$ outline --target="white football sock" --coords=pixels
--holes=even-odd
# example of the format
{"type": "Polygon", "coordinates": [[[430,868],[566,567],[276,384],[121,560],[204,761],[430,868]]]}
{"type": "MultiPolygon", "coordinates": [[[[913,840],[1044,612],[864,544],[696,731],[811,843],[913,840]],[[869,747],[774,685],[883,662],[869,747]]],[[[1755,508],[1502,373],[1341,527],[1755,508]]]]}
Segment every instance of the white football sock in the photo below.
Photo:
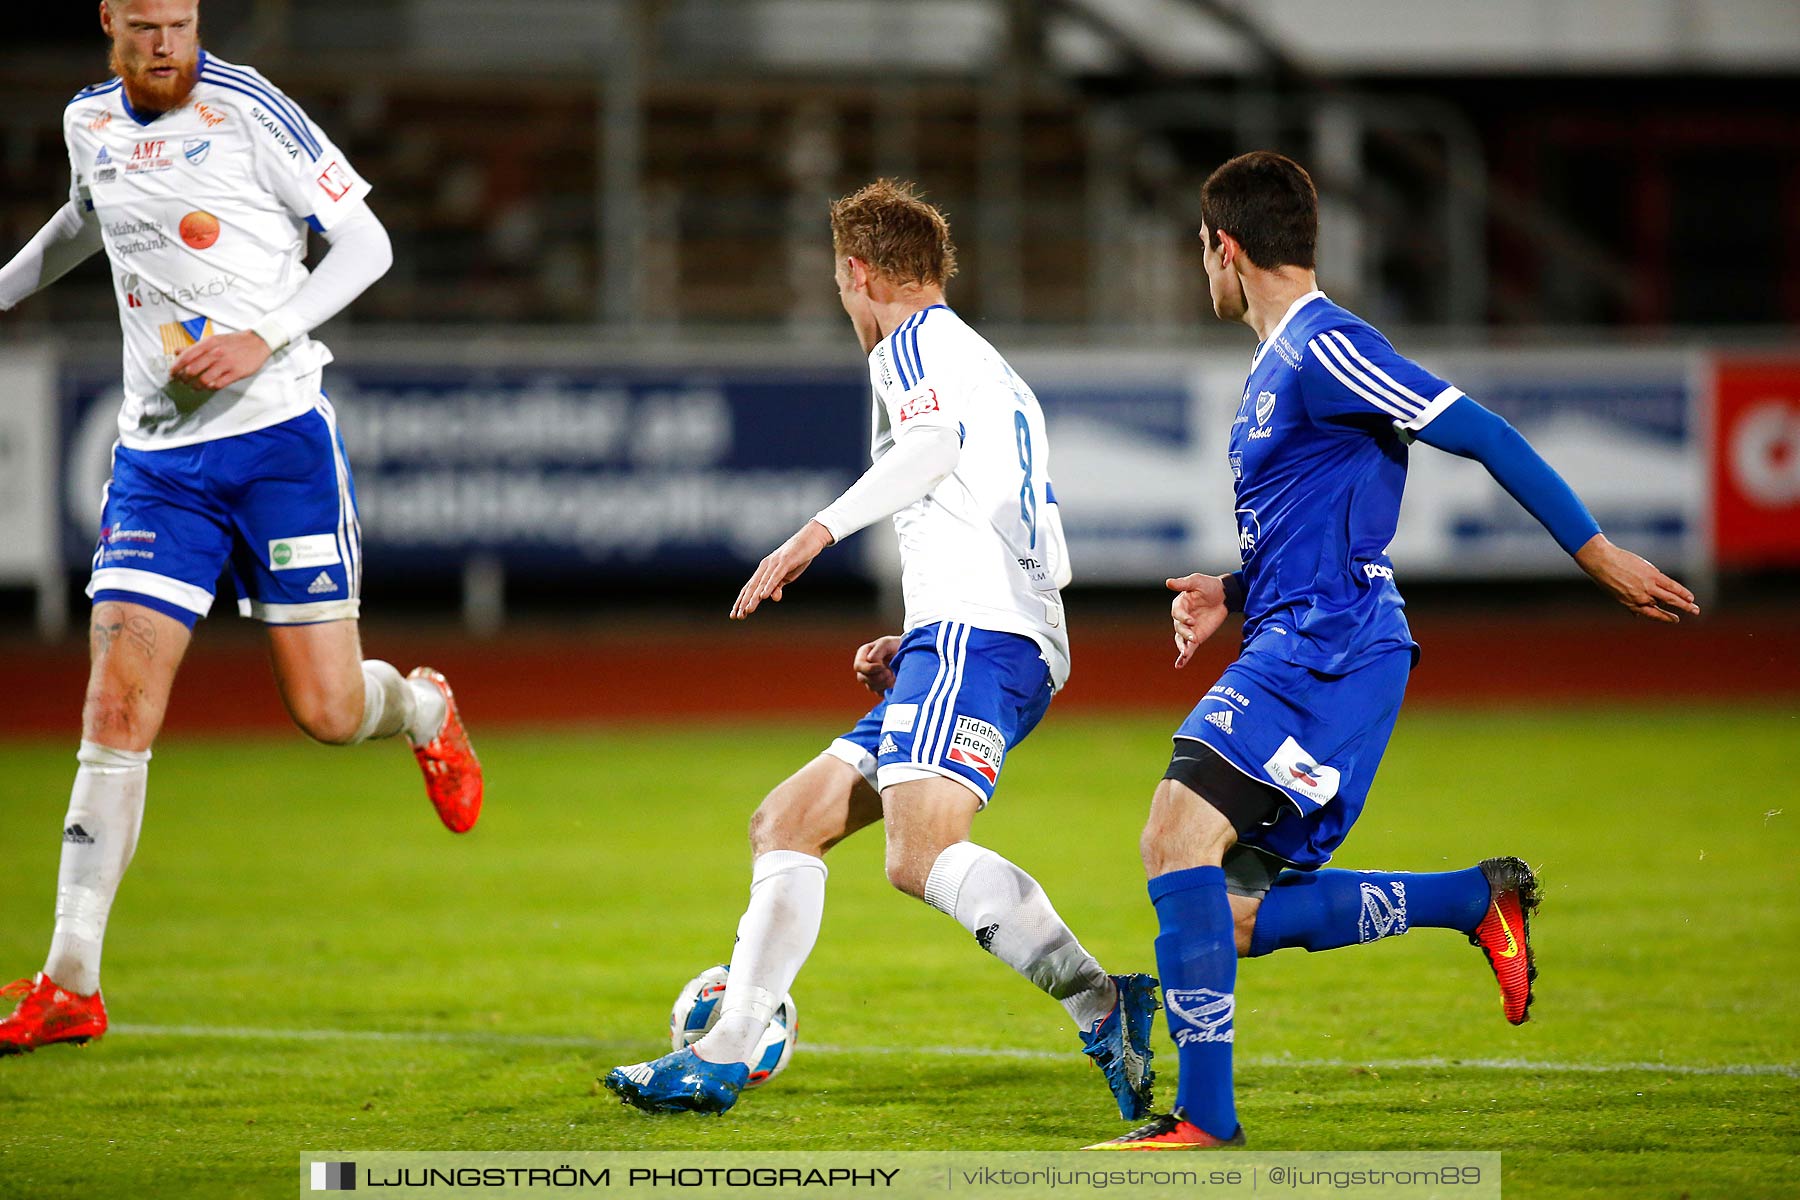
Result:
{"type": "Polygon", "coordinates": [[[423,744],[435,737],[447,713],[447,705],[441,692],[427,681],[404,678],[391,664],[381,660],[363,660],[362,667],[364,686],[364,710],[361,723],[348,744],[389,737],[404,731],[413,745],[423,744]]]}
{"type": "Polygon", "coordinates": [[[1038,883],[1024,871],[996,853],[969,842],[958,842],[946,848],[935,861],[926,884],[925,901],[956,919],[981,945],[1061,1003],[1082,1030],[1090,1030],[1108,1015],[1117,999],[1116,986],[1061,919],[1038,883]]]}
{"type": "Polygon", "coordinates": [[[150,752],[117,750],[83,740],[77,756],[79,765],[64,823],[53,938],[43,972],[68,991],[86,995],[97,992],[105,927],[114,897],[137,844],[145,802],[150,752]]]}
{"type": "Polygon", "coordinates": [[[709,1062],[748,1062],[781,1000],[788,992],[815,943],[821,924],[828,867],[820,858],[795,851],[777,850],[758,855],[753,866],[750,902],[739,924],[721,1013],[715,1027],[692,1047],[709,1062]]]}

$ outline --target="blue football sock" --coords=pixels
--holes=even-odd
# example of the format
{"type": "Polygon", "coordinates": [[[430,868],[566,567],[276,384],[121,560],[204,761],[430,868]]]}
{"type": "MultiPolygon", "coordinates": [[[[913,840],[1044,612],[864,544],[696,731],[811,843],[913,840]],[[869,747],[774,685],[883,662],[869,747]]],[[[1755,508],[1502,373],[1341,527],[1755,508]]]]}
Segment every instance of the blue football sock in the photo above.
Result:
{"type": "Polygon", "coordinates": [[[1177,1047],[1179,1072],[1176,1107],[1184,1110],[1187,1119],[1220,1139],[1228,1139],[1239,1129],[1233,1096],[1232,1053],[1237,957],[1224,871],[1219,866],[1204,866],[1167,873],[1150,880],[1149,889],[1161,930],[1155,944],[1170,1035],[1177,1047]]]}
{"type": "Polygon", "coordinates": [[[1317,952],[1401,935],[1413,927],[1446,928],[1468,933],[1475,929],[1490,904],[1490,887],[1479,866],[1464,870],[1438,873],[1357,872],[1344,870],[1282,871],[1260,905],[1248,953],[1252,957],[1293,946],[1317,952]]]}

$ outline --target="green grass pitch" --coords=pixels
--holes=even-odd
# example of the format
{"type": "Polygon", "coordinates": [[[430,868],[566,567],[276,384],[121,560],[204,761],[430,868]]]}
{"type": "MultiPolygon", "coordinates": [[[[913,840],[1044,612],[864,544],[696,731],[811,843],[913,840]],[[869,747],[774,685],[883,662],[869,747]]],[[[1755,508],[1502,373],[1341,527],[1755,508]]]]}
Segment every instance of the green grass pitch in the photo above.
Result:
{"type": "MultiPolygon", "coordinates": [[[[797,986],[800,1046],[789,1072],[720,1120],[647,1118],[595,1089],[596,1074],[664,1049],[668,1004],[691,973],[726,958],[747,885],[746,817],[762,794],[836,730],[786,724],[478,737],[490,779],[487,814],[469,837],[446,835],[423,802],[410,757],[394,745],[333,752],[299,740],[175,740],[158,746],[143,841],[112,918],[105,979],[114,1032],[97,1045],[0,1061],[0,1195],[287,1194],[304,1149],[1066,1149],[1124,1129],[1059,1008],[984,954],[948,919],[886,887],[876,832],[835,850],[822,940],[797,986]]],[[[1336,865],[1432,871],[1513,852],[1541,867],[1547,892],[1535,931],[1542,971],[1532,1024],[1508,1027],[1480,952],[1441,930],[1315,956],[1292,950],[1245,964],[1239,978],[1239,1103],[1254,1149],[1498,1149],[1508,1196],[1793,1196],[1800,1139],[1800,796],[1793,782],[1800,727],[1791,708],[1413,715],[1403,719],[1374,798],[1336,865]]],[[[1136,838],[1173,720],[1053,716],[1017,757],[975,836],[1033,871],[1089,948],[1112,970],[1152,969],[1153,920],[1136,857],[1136,838]]],[[[0,743],[0,965],[9,977],[37,969],[49,932],[60,818],[73,765],[73,735],[66,744],[0,743]]],[[[1158,1028],[1165,1097],[1172,1095],[1174,1055],[1158,1028]]]]}

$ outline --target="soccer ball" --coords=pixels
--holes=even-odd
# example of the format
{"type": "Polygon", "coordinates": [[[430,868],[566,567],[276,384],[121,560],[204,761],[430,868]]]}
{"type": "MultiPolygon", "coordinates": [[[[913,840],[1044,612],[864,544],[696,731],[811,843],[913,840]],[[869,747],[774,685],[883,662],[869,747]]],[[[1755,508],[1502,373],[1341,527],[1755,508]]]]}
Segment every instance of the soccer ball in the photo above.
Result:
{"type": "MultiPolygon", "coordinates": [[[[672,1049],[679,1050],[693,1044],[706,1034],[718,1020],[728,983],[729,968],[721,964],[704,971],[686,984],[673,1005],[670,1020],[672,1049]]],[[[797,1036],[797,1009],[791,995],[783,997],[750,1059],[751,1070],[745,1087],[754,1088],[767,1082],[784,1070],[792,1056],[797,1036]]]]}

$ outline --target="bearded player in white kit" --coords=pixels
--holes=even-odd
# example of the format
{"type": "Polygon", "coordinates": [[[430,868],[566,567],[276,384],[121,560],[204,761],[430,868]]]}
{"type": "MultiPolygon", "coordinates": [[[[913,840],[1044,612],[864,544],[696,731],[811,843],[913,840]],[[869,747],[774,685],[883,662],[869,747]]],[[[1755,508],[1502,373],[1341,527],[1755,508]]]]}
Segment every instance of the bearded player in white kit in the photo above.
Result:
{"type": "Polygon", "coordinates": [[[968,840],[974,816],[991,798],[1005,757],[1037,724],[1070,672],[1061,590],[1070,576],[1042,415],[1034,393],[995,350],[943,302],[956,259],[944,217],[908,186],[880,180],[833,204],[831,218],[839,293],[869,362],[874,398],[873,465],[858,482],[764,560],[733,606],[732,617],[746,619],[765,600],[777,601],[824,548],[891,514],[900,539],[906,632],[865,644],[855,653],[855,672],[882,701],[852,729],[768,795],[750,822],[754,869],[717,1024],[692,1046],[648,1062],[614,1068],[602,1081],[625,1102],[650,1111],[719,1113],[733,1107],[749,1076],[748,1059],[817,940],[823,909],[827,850],[861,828],[885,819],[887,876],[895,887],[952,916],[986,949],[1063,1004],[1127,1119],[1149,1110],[1153,1077],[1149,1034],[1157,984],[1147,975],[1109,976],[1062,921],[1037,881],[1007,859],[968,840]]]}
{"type": "Polygon", "coordinates": [[[69,203],[0,271],[0,309],[9,309],[103,248],[114,275],[124,346],[124,400],[88,595],[92,596],[91,657],[75,783],[64,824],[53,939],[43,971],[0,990],[19,1003],[0,1025],[0,1056],[100,1037],[108,1026],[98,976],[107,916],[141,828],[151,750],[194,624],[211,609],[215,583],[229,567],[243,613],[265,622],[277,687],[297,726],[320,743],[348,744],[406,733],[424,772],[428,795],[446,826],[460,833],[473,825],[482,804],[482,774],[443,676],[423,666],[405,678],[389,663],[362,659],[359,636],[360,534],[349,467],[320,375],[331,353],[307,335],[378,279],[393,261],[387,233],[364,201],[371,188],[297,106],[256,71],[224,62],[199,49],[197,0],[100,0],[100,24],[112,41],[113,79],[80,91],[64,113],[72,179],[69,203]],[[331,247],[310,274],[303,264],[309,226],[331,247]]]}

